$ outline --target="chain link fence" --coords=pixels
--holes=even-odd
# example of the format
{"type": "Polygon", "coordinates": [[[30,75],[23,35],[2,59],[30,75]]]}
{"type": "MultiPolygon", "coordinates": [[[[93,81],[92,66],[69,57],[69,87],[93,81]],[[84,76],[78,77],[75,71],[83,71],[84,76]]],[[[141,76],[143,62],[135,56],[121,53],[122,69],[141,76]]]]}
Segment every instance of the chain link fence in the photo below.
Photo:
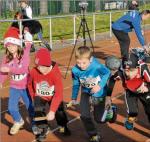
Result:
{"type": "MultiPolygon", "coordinates": [[[[80,10],[79,3],[83,1],[83,0],[29,0],[28,2],[29,4],[32,8],[34,17],[41,16],[52,15],[56,15],[61,14],[59,15],[65,14],[76,13],[80,13],[80,10]]],[[[112,10],[122,10],[120,9],[127,10],[128,8],[128,4],[132,1],[130,0],[84,0],[84,3],[85,1],[88,3],[87,12],[96,12],[112,10]]],[[[0,17],[3,18],[12,18],[15,12],[19,10],[18,0],[0,0],[0,17]]],[[[140,6],[143,9],[145,9],[147,4],[150,3],[150,0],[139,0],[138,2],[140,6]]]]}

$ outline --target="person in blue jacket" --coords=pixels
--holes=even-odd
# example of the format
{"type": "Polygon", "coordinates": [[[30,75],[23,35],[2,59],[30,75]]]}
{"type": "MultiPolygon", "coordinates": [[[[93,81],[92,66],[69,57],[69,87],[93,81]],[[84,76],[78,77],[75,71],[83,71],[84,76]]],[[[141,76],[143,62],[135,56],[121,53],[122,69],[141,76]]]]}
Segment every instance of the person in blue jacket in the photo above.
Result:
{"type": "MultiPolygon", "coordinates": [[[[146,19],[150,18],[150,10],[145,10],[140,13],[139,11],[135,10],[129,12],[116,21],[112,23],[112,30],[117,39],[118,39],[121,50],[121,54],[123,61],[129,60],[128,59],[128,55],[130,43],[130,39],[128,33],[132,31],[134,29],[135,32],[139,41],[143,48],[146,44],[146,43],[141,30],[141,22],[144,20],[148,20],[146,19]]],[[[146,51],[149,50],[147,46],[145,49],[146,51]]]]}
{"type": "MultiPolygon", "coordinates": [[[[80,117],[83,123],[89,137],[89,141],[92,142],[100,142],[100,137],[98,134],[91,117],[90,112],[90,106],[92,105],[94,109],[93,114],[94,114],[94,118],[96,122],[101,123],[101,120],[106,106],[111,106],[111,100],[110,96],[106,96],[107,88],[107,82],[110,76],[110,70],[104,65],[100,63],[97,59],[92,56],[92,53],[90,48],[85,46],[82,46],[75,50],[76,65],[72,68],[72,77],[73,81],[72,94],[72,104],[76,104],[77,99],[80,86],[81,86],[81,92],[80,105],[81,117],[80,117]]],[[[110,113],[107,114],[106,119],[111,121],[114,115],[111,111],[111,115],[110,113]]]]}

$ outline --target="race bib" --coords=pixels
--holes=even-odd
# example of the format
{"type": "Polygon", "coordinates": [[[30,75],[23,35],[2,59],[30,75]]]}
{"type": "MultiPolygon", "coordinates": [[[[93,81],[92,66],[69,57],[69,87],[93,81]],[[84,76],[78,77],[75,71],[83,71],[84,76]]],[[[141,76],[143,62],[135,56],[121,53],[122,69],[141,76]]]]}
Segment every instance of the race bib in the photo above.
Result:
{"type": "Polygon", "coordinates": [[[26,79],[27,74],[14,74],[16,75],[11,75],[12,80],[16,81],[20,81],[24,79],[25,77],[26,79]]]}
{"type": "Polygon", "coordinates": [[[43,82],[36,84],[36,94],[40,96],[53,96],[54,94],[54,84],[53,86],[49,86],[49,84],[47,82],[43,81],[43,82]]]}
{"type": "Polygon", "coordinates": [[[92,77],[84,78],[80,79],[81,86],[85,87],[86,88],[93,88],[93,86],[98,85],[98,84],[100,81],[101,80],[99,76],[98,76],[94,78],[92,77]]]}

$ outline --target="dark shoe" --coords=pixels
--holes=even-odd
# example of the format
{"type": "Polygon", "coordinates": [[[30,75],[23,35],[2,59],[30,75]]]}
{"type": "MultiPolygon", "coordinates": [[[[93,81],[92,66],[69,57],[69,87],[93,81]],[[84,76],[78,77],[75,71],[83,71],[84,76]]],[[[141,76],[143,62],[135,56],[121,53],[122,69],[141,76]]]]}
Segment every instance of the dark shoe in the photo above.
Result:
{"type": "Polygon", "coordinates": [[[59,132],[60,133],[66,136],[70,136],[71,135],[71,131],[69,130],[67,126],[63,126],[65,127],[60,127],[59,132]]]}
{"type": "Polygon", "coordinates": [[[50,129],[49,127],[45,127],[47,128],[43,128],[41,133],[37,135],[36,134],[36,139],[38,142],[42,142],[46,139],[46,135],[49,133],[50,129]]]}
{"type": "Polygon", "coordinates": [[[43,129],[42,129],[35,125],[32,126],[32,131],[34,135],[38,135],[42,133],[43,129]]]}
{"type": "Polygon", "coordinates": [[[133,122],[130,121],[130,123],[128,119],[126,119],[124,125],[127,130],[133,130],[134,127],[133,122]]]}
{"type": "Polygon", "coordinates": [[[95,136],[91,136],[89,139],[89,142],[101,142],[101,137],[98,135],[93,135],[95,136]]]}
{"type": "Polygon", "coordinates": [[[46,137],[46,135],[41,134],[36,136],[36,140],[37,142],[41,142],[45,141],[46,137]]]}
{"type": "Polygon", "coordinates": [[[112,105],[110,109],[110,116],[111,114],[112,112],[112,117],[111,115],[110,118],[108,120],[109,123],[114,123],[116,121],[117,117],[117,106],[116,105],[112,105]]]}
{"type": "Polygon", "coordinates": [[[32,45],[30,51],[31,52],[35,52],[35,48],[34,45],[32,45]]]}

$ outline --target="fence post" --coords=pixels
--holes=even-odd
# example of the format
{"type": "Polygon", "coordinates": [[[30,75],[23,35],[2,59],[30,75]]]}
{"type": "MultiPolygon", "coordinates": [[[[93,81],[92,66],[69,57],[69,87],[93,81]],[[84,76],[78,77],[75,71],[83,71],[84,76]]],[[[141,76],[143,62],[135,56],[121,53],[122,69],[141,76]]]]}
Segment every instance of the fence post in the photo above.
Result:
{"type": "Polygon", "coordinates": [[[50,17],[49,22],[49,32],[50,36],[49,39],[51,50],[53,45],[52,42],[52,19],[50,17]]]}
{"type": "Polygon", "coordinates": [[[93,14],[93,38],[95,42],[96,33],[95,28],[96,26],[95,21],[96,23],[95,18],[95,14],[93,14]]]}
{"type": "Polygon", "coordinates": [[[112,36],[112,13],[110,11],[110,16],[109,14],[110,20],[110,39],[112,36]]]}
{"type": "Polygon", "coordinates": [[[73,20],[74,33],[74,38],[73,36],[74,40],[74,45],[76,41],[76,15],[74,15],[73,20]]]}
{"type": "Polygon", "coordinates": [[[19,30],[21,42],[21,49],[23,46],[23,41],[22,28],[22,20],[19,20],[19,30]]]}

